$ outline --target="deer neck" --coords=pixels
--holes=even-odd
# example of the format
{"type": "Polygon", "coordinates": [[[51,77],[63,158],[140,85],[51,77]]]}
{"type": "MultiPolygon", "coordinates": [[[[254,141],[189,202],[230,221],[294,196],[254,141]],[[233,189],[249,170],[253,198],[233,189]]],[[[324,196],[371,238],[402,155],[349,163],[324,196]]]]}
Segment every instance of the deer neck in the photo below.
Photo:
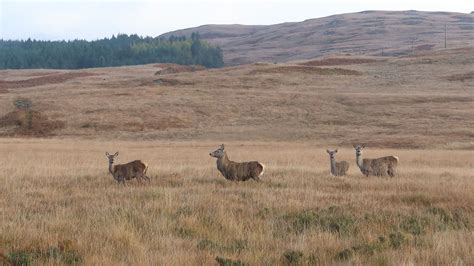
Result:
{"type": "Polygon", "coordinates": [[[109,171],[113,176],[114,172],[114,168],[113,163],[109,162],[109,171]]]}
{"type": "Polygon", "coordinates": [[[226,153],[224,151],[224,156],[223,156],[220,158],[218,158],[217,163],[217,167],[220,171],[224,171],[229,163],[230,160],[229,159],[226,153]]]}
{"type": "Polygon", "coordinates": [[[336,173],[336,162],[335,158],[330,158],[330,162],[331,172],[334,176],[336,173]]]}
{"type": "Polygon", "coordinates": [[[358,155],[356,152],[356,163],[358,166],[358,167],[362,169],[363,167],[363,163],[362,154],[358,155]]]}

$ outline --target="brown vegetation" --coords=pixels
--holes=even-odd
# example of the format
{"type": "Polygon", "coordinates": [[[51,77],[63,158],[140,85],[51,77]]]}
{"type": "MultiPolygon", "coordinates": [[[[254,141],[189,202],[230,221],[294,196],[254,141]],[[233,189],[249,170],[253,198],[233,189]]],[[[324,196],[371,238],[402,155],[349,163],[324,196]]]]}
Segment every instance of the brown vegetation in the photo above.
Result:
{"type": "Polygon", "coordinates": [[[155,75],[170,74],[180,73],[187,72],[192,72],[204,70],[207,69],[203,66],[199,65],[192,65],[188,66],[188,65],[167,64],[156,64],[153,66],[161,69],[157,71],[156,70],[155,75]]]}
{"type": "Polygon", "coordinates": [[[358,71],[340,68],[323,68],[308,66],[278,66],[276,67],[264,68],[251,71],[249,74],[251,75],[271,73],[269,74],[281,74],[302,73],[306,74],[327,75],[362,75],[362,73],[358,71]]]}
{"type": "MultiPolygon", "coordinates": [[[[222,178],[208,154],[216,142],[190,141],[107,141],[20,139],[0,139],[0,199],[1,203],[0,247],[5,257],[16,263],[56,265],[73,264],[96,265],[212,265],[219,261],[240,261],[251,265],[299,263],[312,265],[351,264],[431,264],[446,265],[456,263],[470,265],[473,257],[474,193],[472,151],[428,150],[392,150],[370,149],[370,155],[376,157],[386,154],[397,154],[404,161],[397,178],[365,178],[356,167],[350,168],[346,177],[331,177],[328,171],[326,149],[309,142],[228,142],[227,147],[232,149],[232,158],[241,161],[251,156],[266,162],[265,178],[260,182],[230,182],[222,178]],[[111,178],[105,164],[104,151],[120,147],[124,162],[140,157],[150,163],[150,183],[145,185],[133,180],[120,186],[111,178]]],[[[353,149],[339,147],[338,158],[355,166],[353,149]]]]}
{"type": "Polygon", "coordinates": [[[326,58],[328,59],[314,60],[308,61],[300,64],[310,66],[325,66],[344,65],[361,64],[370,63],[374,63],[378,61],[380,61],[379,60],[368,58],[326,58]]]}
{"type": "MultiPolygon", "coordinates": [[[[116,138],[131,140],[142,139],[157,139],[214,140],[222,142],[229,140],[247,140],[249,136],[257,140],[300,141],[307,140],[323,147],[332,146],[351,146],[355,143],[366,143],[373,147],[474,149],[472,130],[474,126],[472,103],[474,99],[471,90],[474,79],[454,77],[465,81],[461,82],[450,81],[445,77],[466,73],[466,66],[474,64],[472,49],[455,49],[412,57],[392,58],[381,61],[377,58],[366,57],[377,61],[370,63],[345,65],[344,69],[306,66],[295,64],[257,64],[208,70],[155,75],[156,67],[152,65],[91,69],[86,72],[96,74],[61,83],[45,84],[40,87],[25,87],[0,94],[0,118],[12,111],[11,100],[20,97],[34,99],[36,111],[50,120],[60,122],[65,126],[54,129],[54,135],[103,139],[116,138]],[[363,75],[339,75],[348,72],[363,75]]],[[[36,75],[38,70],[0,71],[0,80],[27,80],[36,75]]],[[[344,62],[358,62],[362,57],[337,57],[344,62]]],[[[0,127],[0,134],[12,136],[11,127],[0,127]]],[[[42,70],[42,75],[48,76],[48,70],[42,70]]],[[[50,71],[52,76],[58,71],[50,71]]]]}
{"type": "Polygon", "coordinates": [[[21,109],[12,111],[6,114],[2,117],[0,117],[0,127],[5,129],[1,135],[6,136],[23,136],[44,137],[53,136],[55,131],[64,128],[65,122],[50,119],[38,111],[32,110],[23,110],[21,109]]]}
{"type": "Polygon", "coordinates": [[[472,71],[468,72],[459,74],[454,74],[446,77],[447,80],[452,81],[461,81],[463,82],[467,80],[474,80],[474,71],[472,71]]]}
{"type": "Polygon", "coordinates": [[[0,89],[9,89],[22,88],[40,86],[49,84],[53,84],[62,83],[68,80],[81,77],[86,77],[91,76],[97,74],[86,72],[69,72],[67,73],[61,73],[57,74],[57,73],[46,74],[43,76],[21,80],[0,80],[0,89]]]}

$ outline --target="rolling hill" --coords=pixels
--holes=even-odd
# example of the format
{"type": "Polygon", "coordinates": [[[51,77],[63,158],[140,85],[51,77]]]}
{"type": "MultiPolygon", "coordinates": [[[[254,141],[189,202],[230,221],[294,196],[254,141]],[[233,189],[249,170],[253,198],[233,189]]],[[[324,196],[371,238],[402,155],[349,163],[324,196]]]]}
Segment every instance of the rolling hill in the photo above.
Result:
{"type": "Polygon", "coordinates": [[[372,55],[405,55],[414,52],[444,48],[445,42],[445,24],[447,31],[447,42],[448,48],[453,48],[474,45],[474,14],[445,12],[427,12],[411,11],[365,11],[357,13],[342,14],[296,22],[262,26],[232,25],[207,25],[170,32],[161,36],[167,37],[172,35],[179,36],[188,36],[194,32],[198,32],[202,38],[214,44],[220,45],[224,52],[224,60],[227,65],[235,65],[262,61],[271,62],[286,62],[291,60],[308,59],[330,54],[341,53],[372,55]]]}
{"type": "Polygon", "coordinates": [[[474,47],[427,52],[422,55],[397,58],[393,57],[370,57],[342,56],[280,64],[260,63],[213,69],[208,69],[168,64],[157,64],[69,71],[61,70],[0,70],[0,136],[20,136],[24,134],[19,127],[24,119],[15,119],[13,102],[20,97],[32,99],[34,111],[31,131],[33,135],[137,140],[226,140],[295,141],[307,140],[317,145],[331,144],[345,146],[361,141],[370,141],[371,146],[424,148],[432,147],[473,149],[473,126],[472,91],[474,79],[474,47]]]}

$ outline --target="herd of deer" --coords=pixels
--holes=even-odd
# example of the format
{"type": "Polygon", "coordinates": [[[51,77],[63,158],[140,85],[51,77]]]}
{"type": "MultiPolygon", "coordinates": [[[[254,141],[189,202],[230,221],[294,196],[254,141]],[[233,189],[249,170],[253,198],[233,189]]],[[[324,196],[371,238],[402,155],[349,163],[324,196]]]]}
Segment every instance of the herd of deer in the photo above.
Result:
{"type": "MultiPolygon", "coordinates": [[[[224,143],[218,149],[208,154],[212,157],[217,158],[217,168],[226,179],[234,181],[245,181],[252,179],[259,181],[265,170],[265,166],[261,163],[257,161],[245,162],[240,163],[231,161],[228,157],[224,148],[224,143]]],[[[366,146],[362,145],[354,145],[356,153],[356,163],[364,176],[388,176],[392,177],[396,175],[396,170],[399,160],[397,156],[387,156],[374,159],[362,159],[362,149],[366,146]]],[[[106,152],[106,155],[109,160],[109,171],[113,178],[120,183],[124,183],[125,181],[135,178],[140,181],[143,179],[149,181],[150,179],[146,174],[148,169],[148,165],[140,160],[136,160],[125,164],[114,165],[114,159],[118,156],[118,152],[112,155],[106,152]]],[[[336,162],[335,157],[337,150],[326,150],[330,157],[330,168],[332,176],[344,176],[347,172],[350,164],[346,161],[336,162]]]]}

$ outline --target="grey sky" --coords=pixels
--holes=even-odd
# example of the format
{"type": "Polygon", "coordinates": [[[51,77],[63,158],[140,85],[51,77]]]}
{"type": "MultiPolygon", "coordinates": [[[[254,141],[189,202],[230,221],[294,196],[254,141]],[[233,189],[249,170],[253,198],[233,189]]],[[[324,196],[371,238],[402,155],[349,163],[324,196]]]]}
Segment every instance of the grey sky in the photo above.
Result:
{"type": "Polygon", "coordinates": [[[474,0],[455,0],[445,1],[423,0],[363,0],[359,1],[343,0],[330,1],[288,0],[273,1],[269,0],[254,1],[248,0],[239,1],[213,0],[196,1],[186,0],[127,1],[107,0],[98,1],[90,0],[83,1],[73,0],[69,1],[33,0],[0,0],[0,39],[24,39],[31,38],[47,40],[70,39],[86,39],[91,40],[111,36],[118,33],[137,34],[144,36],[156,36],[169,31],[207,24],[232,24],[265,25],[293,21],[299,21],[336,14],[369,10],[399,10],[448,11],[467,13],[474,11],[474,0]]]}

